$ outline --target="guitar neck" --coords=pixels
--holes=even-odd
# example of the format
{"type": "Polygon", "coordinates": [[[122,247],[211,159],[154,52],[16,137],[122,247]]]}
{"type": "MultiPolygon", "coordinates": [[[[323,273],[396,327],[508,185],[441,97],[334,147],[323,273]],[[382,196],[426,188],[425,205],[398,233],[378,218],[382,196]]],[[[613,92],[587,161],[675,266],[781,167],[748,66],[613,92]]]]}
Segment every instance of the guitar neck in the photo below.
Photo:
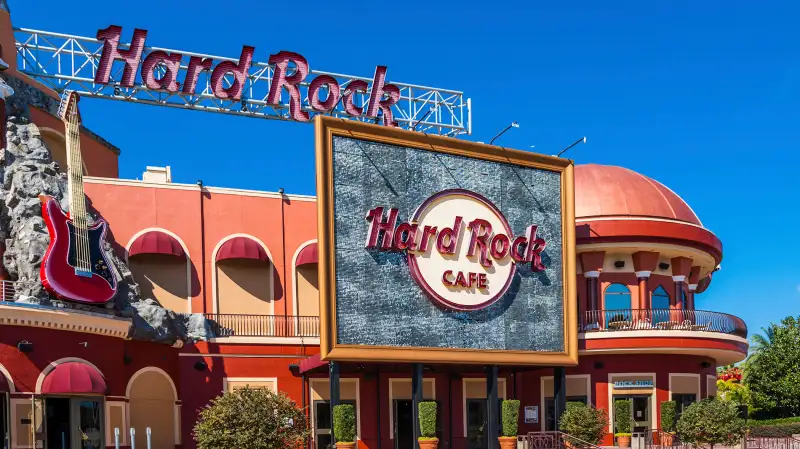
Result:
{"type": "Polygon", "coordinates": [[[83,165],[80,147],[80,126],[74,114],[66,125],[67,137],[68,167],[68,183],[70,199],[70,214],[73,222],[80,227],[86,227],[85,219],[86,215],[85,206],[85,199],[83,185],[83,165]]]}

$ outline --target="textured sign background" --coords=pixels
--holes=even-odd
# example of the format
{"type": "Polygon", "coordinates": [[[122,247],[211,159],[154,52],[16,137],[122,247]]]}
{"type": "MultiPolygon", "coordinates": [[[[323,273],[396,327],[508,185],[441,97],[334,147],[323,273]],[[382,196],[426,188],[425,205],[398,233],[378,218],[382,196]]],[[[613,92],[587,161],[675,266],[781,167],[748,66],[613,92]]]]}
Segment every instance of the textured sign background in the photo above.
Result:
{"type": "Polygon", "coordinates": [[[337,344],[354,345],[519,350],[564,352],[564,324],[561,201],[560,173],[342,137],[333,137],[337,344]],[[462,188],[481,194],[494,203],[506,217],[515,235],[522,235],[528,225],[539,224],[538,234],[548,242],[542,258],[547,270],[539,273],[532,272],[529,264],[520,265],[507,293],[493,305],[476,312],[452,312],[441,310],[432,303],[411,277],[404,253],[377,252],[365,249],[368,226],[366,211],[378,206],[399,208],[398,224],[405,221],[424,200],[440,190],[462,188]]]}

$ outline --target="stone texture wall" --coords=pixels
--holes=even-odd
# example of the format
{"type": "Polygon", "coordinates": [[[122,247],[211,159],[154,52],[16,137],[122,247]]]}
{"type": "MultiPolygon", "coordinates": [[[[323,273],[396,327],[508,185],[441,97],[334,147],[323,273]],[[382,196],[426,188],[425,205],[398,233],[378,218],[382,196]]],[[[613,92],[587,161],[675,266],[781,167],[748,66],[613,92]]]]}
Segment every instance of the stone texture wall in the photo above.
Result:
{"type": "Polygon", "coordinates": [[[337,329],[339,343],[365,345],[521,350],[562,352],[563,348],[563,289],[561,199],[560,175],[553,172],[334,136],[334,185],[337,329]],[[529,264],[520,265],[507,293],[496,303],[480,311],[455,313],[441,310],[431,302],[411,277],[404,253],[370,252],[363,247],[369,227],[364,214],[376,206],[399,208],[398,223],[407,221],[417,207],[434,193],[451,188],[467,189],[481,194],[496,205],[506,217],[515,235],[522,235],[528,225],[539,224],[539,236],[546,238],[548,248],[543,252],[544,272],[531,272],[529,264]]]}
{"type": "MultiPolygon", "coordinates": [[[[203,315],[177,314],[161,307],[153,299],[141,297],[138,286],[125,262],[114,253],[110,244],[106,243],[106,253],[114,262],[119,282],[119,292],[113,301],[104,308],[64,302],[51,298],[42,286],[39,271],[43,256],[49,243],[49,236],[41,213],[40,194],[50,195],[60,200],[63,210],[68,210],[66,175],[61,174],[40,134],[39,129],[30,119],[29,107],[35,107],[56,115],[59,101],[14,78],[0,76],[0,82],[6,82],[16,93],[5,100],[7,146],[0,154],[0,198],[0,237],[6,242],[2,263],[11,280],[16,281],[16,301],[56,307],[80,309],[128,317],[133,320],[132,338],[172,344],[179,340],[208,338],[210,331],[203,315]]],[[[90,212],[89,222],[95,221],[90,212]]]]}

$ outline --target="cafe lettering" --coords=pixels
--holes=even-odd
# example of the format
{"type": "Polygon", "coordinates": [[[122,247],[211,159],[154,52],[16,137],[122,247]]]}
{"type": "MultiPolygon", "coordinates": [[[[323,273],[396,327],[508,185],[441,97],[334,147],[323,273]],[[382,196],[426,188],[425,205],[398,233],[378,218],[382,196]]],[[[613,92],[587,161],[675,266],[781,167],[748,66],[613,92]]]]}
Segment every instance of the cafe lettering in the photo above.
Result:
{"type": "Polygon", "coordinates": [[[417,209],[409,222],[398,223],[399,209],[379,206],[367,211],[366,218],[369,224],[365,247],[370,250],[407,252],[412,275],[429,294],[442,289],[432,287],[433,270],[440,286],[444,286],[447,291],[461,291],[484,296],[489,294],[492,301],[481,302],[479,306],[486,306],[505,292],[518,264],[529,263],[531,270],[536,272],[545,270],[541,255],[546,246],[545,239],[537,235],[539,225],[531,224],[522,235],[514,236],[505,217],[489,200],[476,193],[459,189],[442,191],[428,199],[417,209]],[[492,280],[499,284],[493,287],[492,280]],[[431,263],[435,259],[440,263],[431,263]]]}

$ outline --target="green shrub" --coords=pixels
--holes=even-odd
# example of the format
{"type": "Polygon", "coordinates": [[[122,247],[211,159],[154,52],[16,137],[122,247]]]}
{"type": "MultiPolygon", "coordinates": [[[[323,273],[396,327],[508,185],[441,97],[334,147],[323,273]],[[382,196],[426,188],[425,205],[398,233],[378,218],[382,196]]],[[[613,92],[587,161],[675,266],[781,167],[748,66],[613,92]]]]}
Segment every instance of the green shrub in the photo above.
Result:
{"type": "Polygon", "coordinates": [[[713,449],[715,444],[730,446],[740,443],[745,433],[745,424],[743,419],[739,418],[738,406],[733,402],[715,399],[705,399],[690,405],[684,410],[677,424],[677,430],[682,442],[690,444],[695,447],[708,445],[713,449]]]}
{"type": "Polygon", "coordinates": [[[519,400],[502,400],[502,436],[507,437],[516,437],[518,433],[520,402],[519,400]]]}
{"type": "Polygon", "coordinates": [[[661,412],[661,430],[665,432],[674,432],[677,421],[677,405],[675,401],[663,401],[660,408],[661,412]]]}
{"type": "Polygon", "coordinates": [[[787,422],[775,424],[751,424],[749,421],[750,427],[750,435],[754,437],[781,438],[790,437],[795,434],[800,434],[800,422],[794,421],[796,422],[787,422]]]}
{"type": "Polygon", "coordinates": [[[608,423],[608,418],[605,410],[599,410],[581,403],[572,402],[568,404],[567,408],[561,416],[559,422],[560,430],[574,438],[570,442],[573,446],[580,447],[588,446],[587,444],[595,445],[599,444],[606,434],[608,423]]]}
{"type": "Polygon", "coordinates": [[[243,388],[219,396],[201,410],[199,418],[193,430],[193,436],[199,449],[216,449],[223,448],[256,449],[295,448],[301,446],[308,433],[305,412],[283,393],[276,393],[266,388],[251,389],[243,388]]]}
{"type": "Polygon", "coordinates": [[[614,403],[614,419],[616,431],[615,432],[615,436],[630,436],[632,427],[631,418],[632,413],[630,400],[624,399],[626,400],[616,400],[614,403]]]}
{"type": "Polygon", "coordinates": [[[354,407],[350,404],[341,404],[335,406],[333,410],[333,420],[334,434],[336,441],[342,442],[344,443],[355,442],[356,432],[356,420],[354,407]]]}
{"type": "Polygon", "coordinates": [[[427,401],[418,403],[420,434],[423,439],[436,439],[437,415],[437,403],[432,401],[427,401]]]}
{"type": "Polygon", "coordinates": [[[779,424],[800,423],[800,417],[790,417],[786,418],[769,419],[761,420],[749,420],[748,424],[752,426],[769,426],[779,424]]]}

